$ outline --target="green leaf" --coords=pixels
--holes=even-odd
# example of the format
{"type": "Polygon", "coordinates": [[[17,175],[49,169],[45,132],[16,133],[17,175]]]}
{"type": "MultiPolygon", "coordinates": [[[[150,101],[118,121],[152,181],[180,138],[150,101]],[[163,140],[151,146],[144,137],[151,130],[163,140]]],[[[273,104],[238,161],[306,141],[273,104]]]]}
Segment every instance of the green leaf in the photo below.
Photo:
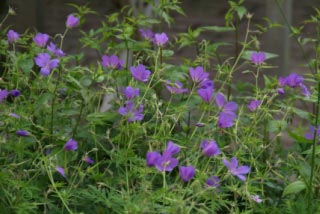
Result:
{"type": "Polygon", "coordinates": [[[267,126],[269,132],[275,132],[273,133],[279,132],[283,130],[287,127],[287,122],[283,120],[271,120],[270,122],[269,120],[268,126],[268,128],[267,126]]]}
{"type": "Polygon", "coordinates": [[[213,26],[206,26],[198,28],[204,31],[207,30],[207,31],[222,32],[234,31],[236,29],[232,27],[213,26]]]}
{"type": "Polygon", "coordinates": [[[80,80],[81,85],[85,87],[89,87],[92,83],[92,79],[88,76],[83,76],[80,80]]]}
{"type": "MultiPolygon", "coordinates": [[[[315,149],[315,155],[316,155],[320,154],[320,148],[318,145],[315,149]]],[[[312,148],[307,150],[303,152],[301,153],[303,154],[307,154],[307,155],[312,153],[312,148]]]]}
{"type": "Polygon", "coordinates": [[[239,7],[235,7],[237,8],[235,9],[238,15],[240,20],[241,20],[247,11],[245,7],[241,6],[237,6],[239,7]]]}
{"type": "Polygon", "coordinates": [[[298,116],[303,119],[305,119],[309,120],[310,118],[310,113],[306,111],[298,109],[299,108],[292,107],[292,111],[298,116]]]}
{"type": "Polygon", "coordinates": [[[32,69],[34,65],[33,59],[28,57],[29,56],[22,56],[22,58],[19,58],[18,61],[18,65],[21,70],[26,74],[29,74],[32,69]]]}
{"type": "Polygon", "coordinates": [[[296,194],[300,192],[305,189],[306,189],[306,184],[302,181],[298,181],[300,180],[296,181],[288,185],[284,190],[282,196],[283,197],[289,194],[296,194]]]}
{"type": "Polygon", "coordinates": [[[171,50],[162,50],[162,56],[167,57],[173,56],[174,54],[175,53],[171,50]]]}

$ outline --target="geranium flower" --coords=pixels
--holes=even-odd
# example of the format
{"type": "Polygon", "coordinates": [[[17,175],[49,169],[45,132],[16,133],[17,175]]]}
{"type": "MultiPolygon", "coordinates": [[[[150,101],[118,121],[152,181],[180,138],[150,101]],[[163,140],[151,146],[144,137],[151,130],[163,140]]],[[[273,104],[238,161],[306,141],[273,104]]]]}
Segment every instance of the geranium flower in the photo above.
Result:
{"type": "Polygon", "coordinates": [[[300,87],[302,91],[302,94],[308,98],[310,97],[310,93],[307,87],[303,84],[304,79],[301,75],[294,73],[292,73],[286,77],[279,77],[278,79],[278,83],[281,87],[281,88],[278,89],[278,93],[281,94],[285,93],[284,92],[284,90],[282,87],[287,86],[291,88],[293,88],[300,87]]]}
{"type": "Polygon", "coordinates": [[[7,34],[8,42],[10,44],[14,43],[15,42],[19,39],[19,34],[16,32],[12,30],[9,30],[7,34]]]}
{"type": "Polygon", "coordinates": [[[56,170],[59,174],[65,178],[66,177],[65,172],[63,167],[58,166],[57,165],[56,170]]]}
{"type": "Polygon", "coordinates": [[[250,101],[250,102],[248,106],[248,108],[250,111],[254,111],[260,106],[261,102],[260,100],[254,100],[250,101]]]}
{"type": "Polygon", "coordinates": [[[65,54],[61,49],[57,48],[55,44],[53,42],[49,42],[51,43],[47,46],[47,50],[51,52],[54,56],[61,57],[65,56],[65,54]]]}
{"type": "Polygon", "coordinates": [[[16,135],[24,137],[28,136],[31,134],[26,130],[17,130],[16,133],[16,135]]]}
{"type": "Polygon", "coordinates": [[[145,107],[141,104],[140,103],[139,109],[135,109],[134,102],[133,102],[129,100],[129,101],[126,102],[125,107],[120,107],[118,111],[118,113],[124,116],[128,116],[128,117],[127,121],[130,122],[136,121],[140,121],[144,118],[143,111],[143,107],[145,107]]]}
{"type": "Polygon", "coordinates": [[[73,14],[69,14],[71,15],[68,15],[66,22],[66,26],[69,28],[73,28],[78,26],[79,24],[79,18],[75,17],[73,14]]]}
{"type": "Polygon", "coordinates": [[[161,154],[159,152],[155,151],[150,151],[152,152],[147,152],[146,159],[147,166],[151,167],[155,166],[155,165],[160,158],[161,158],[161,154]]]}
{"type": "Polygon", "coordinates": [[[45,47],[49,39],[49,35],[47,34],[37,33],[33,39],[33,40],[36,44],[37,46],[41,47],[45,47]]]}
{"type": "MultiPolygon", "coordinates": [[[[315,126],[310,126],[309,128],[309,132],[305,134],[305,138],[308,140],[313,140],[314,136],[314,131],[315,133],[316,131],[316,135],[315,137],[318,137],[319,139],[320,135],[320,124],[316,130],[315,126]]],[[[318,141],[318,144],[320,144],[320,141],[318,141]]]]}
{"type": "Polygon", "coordinates": [[[147,152],[146,159],[147,166],[151,167],[155,167],[160,171],[171,171],[178,165],[178,161],[177,159],[172,157],[174,155],[180,152],[180,147],[172,142],[173,141],[169,141],[165,150],[162,155],[159,152],[155,151],[147,152]]]}
{"type": "Polygon", "coordinates": [[[206,183],[208,186],[216,188],[220,186],[220,179],[216,176],[210,176],[206,181],[206,183]]]}
{"type": "Polygon", "coordinates": [[[263,52],[253,52],[251,55],[251,60],[254,64],[259,65],[260,65],[264,62],[266,58],[266,54],[263,52]]]}
{"type": "Polygon", "coordinates": [[[64,150],[69,151],[73,151],[77,149],[78,149],[78,145],[77,141],[76,141],[71,138],[71,140],[70,138],[64,146],[64,150]]]}
{"type": "Polygon", "coordinates": [[[205,72],[204,71],[203,67],[202,66],[198,66],[195,68],[190,67],[189,71],[191,79],[194,81],[192,82],[199,83],[203,81],[209,77],[209,73],[205,72]]]}
{"type": "Polygon", "coordinates": [[[149,77],[151,73],[150,71],[146,69],[144,65],[140,64],[136,67],[133,66],[131,67],[130,68],[131,73],[135,80],[136,79],[137,81],[146,82],[147,82],[149,77]]]}
{"type": "Polygon", "coordinates": [[[50,59],[50,55],[47,53],[39,53],[34,59],[36,63],[39,67],[41,67],[40,73],[44,76],[48,76],[50,73],[50,71],[58,66],[60,61],[57,59],[50,59]]]}
{"type": "Polygon", "coordinates": [[[139,92],[140,92],[139,88],[134,88],[130,86],[127,86],[124,90],[123,88],[123,92],[127,100],[130,100],[138,96],[139,96],[139,92]]]}
{"type": "Polygon", "coordinates": [[[236,103],[231,101],[232,102],[227,102],[223,94],[219,93],[217,93],[216,98],[216,103],[218,107],[222,109],[221,111],[224,113],[229,115],[235,118],[237,118],[237,116],[235,112],[236,111],[238,106],[237,105],[236,103]]]}
{"type": "Polygon", "coordinates": [[[154,33],[149,29],[140,29],[139,31],[142,38],[152,40],[154,37],[154,33]]]}
{"type": "Polygon", "coordinates": [[[167,33],[162,32],[164,33],[157,33],[155,34],[153,40],[154,38],[154,44],[158,46],[163,46],[168,42],[168,38],[166,34],[167,33]]]}
{"type": "Polygon", "coordinates": [[[105,67],[111,68],[115,69],[115,68],[120,70],[120,68],[121,70],[124,64],[124,62],[117,57],[119,56],[114,55],[110,56],[104,55],[102,56],[102,60],[101,64],[105,67]]]}
{"type": "Polygon", "coordinates": [[[20,94],[21,94],[19,90],[15,89],[12,89],[9,93],[11,96],[16,97],[20,96],[20,94]]]}
{"type": "Polygon", "coordinates": [[[2,89],[4,90],[0,89],[0,103],[4,101],[7,97],[9,93],[8,92],[6,89],[2,89]]]}
{"type": "Polygon", "coordinates": [[[218,156],[216,155],[220,154],[220,150],[218,146],[214,140],[209,141],[205,140],[203,140],[201,146],[202,152],[205,156],[209,157],[214,156],[218,156]]]}
{"type": "Polygon", "coordinates": [[[21,117],[17,114],[13,113],[9,113],[8,116],[13,117],[19,119],[21,117]]]}
{"type": "Polygon", "coordinates": [[[238,177],[240,179],[244,181],[246,180],[246,177],[244,175],[249,173],[251,168],[245,165],[241,166],[238,167],[238,161],[236,157],[233,157],[229,163],[229,161],[224,159],[223,162],[224,164],[228,169],[231,174],[238,177]]]}
{"type": "Polygon", "coordinates": [[[185,182],[187,182],[192,179],[195,175],[195,168],[192,166],[180,166],[179,169],[180,178],[185,182]]]}
{"type": "Polygon", "coordinates": [[[197,92],[198,92],[198,94],[202,99],[204,102],[209,103],[211,102],[214,90],[213,86],[213,82],[211,80],[205,79],[207,80],[202,81],[200,87],[197,92]]]}
{"type": "Polygon", "coordinates": [[[86,155],[83,160],[88,163],[90,164],[94,164],[94,161],[87,155],[86,155]]]}
{"type": "Polygon", "coordinates": [[[234,117],[232,115],[224,113],[225,112],[220,112],[218,118],[218,126],[221,128],[225,128],[232,127],[233,125],[233,121],[234,117]]]}
{"type": "Polygon", "coordinates": [[[259,203],[263,202],[262,201],[262,200],[259,195],[250,195],[250,198],[256,202],[259,203]]]}
{"type": "Polygon", "coordinates": [[[169,93],[176,94],[187,93],[188,91],[188,89],[187,88],[183,88],[183,84],[180,82],[179,81],[173,84],[168,80],[167,81],[166,88],[171,92],[169,93]]]}

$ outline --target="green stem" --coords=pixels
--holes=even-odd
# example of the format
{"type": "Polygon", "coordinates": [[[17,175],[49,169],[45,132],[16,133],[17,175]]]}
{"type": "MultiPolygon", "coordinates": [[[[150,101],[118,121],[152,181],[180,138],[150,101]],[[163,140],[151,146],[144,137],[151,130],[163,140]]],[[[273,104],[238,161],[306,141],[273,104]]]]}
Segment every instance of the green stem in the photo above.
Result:
{"type": "MultiPolygon", "coordinates": [[[[308,188],[308,213],[310,214],[312,213],[311,209],[312,201],[312,187],[314,175],[315,165],[315,154],[317,143],[317,133],[319,121],[318,122],[319,116],[320,96],[320,81],[318,78],[317,93],[318,93],[316,107],[315,117],[315,121],[314,125],[315,127],[313,135],[312,153],[311,160],[311,170],[309,183],[308,188]]],[[[319,42],[317,42],[316,45],[316,51],[315,64],[314,64],[316,73],[318,70],[318,50],[319,42]]]]}
{"type": "Polygon", "coordinates": [[[60,82],[61,76],[61,67],[59,67],[58,71],[58,75],[57,79],[53,93],[53,97],[51,107],[51,113],[50,130],[50,142],[52,145],[53,141],[53,136],[54,120],[54,109],[56,98],[57,98],[56,93],[58,86],[60,82]]]}
{"type": "Polygon", "coordinates": [[[165,198],[166,193],[167,189],[166,178],[165,174],[166,176],[166,172],[164,169],[162,173],[163,177],[163,189],[164,191],[163,198],[165,198]]]}
{"type": "Polygon", "coordinates": [[[77,131],[77,129],[80,123],[81,118],[83,111],[84,103],[84,99],[82,99],[80,107],[80,109],[76,124],[72,132],[72,137],[73,139],[77,131]]]}

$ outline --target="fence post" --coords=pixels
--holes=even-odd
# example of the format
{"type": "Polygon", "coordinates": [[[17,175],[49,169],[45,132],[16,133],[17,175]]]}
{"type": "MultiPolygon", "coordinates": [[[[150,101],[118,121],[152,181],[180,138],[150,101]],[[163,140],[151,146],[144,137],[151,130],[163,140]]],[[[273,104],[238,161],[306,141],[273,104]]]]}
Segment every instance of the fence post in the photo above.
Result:
{"type": "Polygon", "coordinates": [[[290,52],[291,46],[290,29],[285,24],[291,24],[292,14],[292,5],[293,1],[292,0],[266,0],[266,14],[269,19],[273,22],[281,23],[284,27],[271,29],[267,32],[266,45],[266,51],[278,54],[280,56],[274,60],[274,64],[279,65],[278,75],[284,75],[290,72],[289,70],[290,60],[290,52]],[[278,1],[281,8],[280,9],[276,3],[278,1]],[[281,10],[284,12],[281,15],[281,10]],[[285,17],[284,19],[283,14],[285,17]]]}

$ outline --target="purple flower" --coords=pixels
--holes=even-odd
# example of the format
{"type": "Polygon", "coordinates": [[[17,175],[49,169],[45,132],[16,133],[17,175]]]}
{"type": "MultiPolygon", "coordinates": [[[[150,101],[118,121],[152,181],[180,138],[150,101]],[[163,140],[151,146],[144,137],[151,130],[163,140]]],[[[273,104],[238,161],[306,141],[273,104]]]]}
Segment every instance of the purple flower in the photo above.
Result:
{"type": "Polygon", "coordinates": [[[263,202],[262,201],[262,200],[259,195],[250,195],[250,198],[256,202],[259,203],[263,202]]]}
{"type": "Polygon", "coordinates": [[[196,123],[195,126],[200,127],[204,127],[206,125],[203,123],[196,123]]]}
{"type": "Polygon", "coordinates": [[[251,60],[254,64],[259,65],[260,65],[264,62],[266,58],[266,54],[263,52],[253,52],[251,55],[251,60]]]}
{"type": "Polygon", "coordinates": [[[104,55],[102,56],[102,60],[101,64],[105,67],[111,68],[115,69],[115,68],[120,70],[120,68],[121,70],[124,64],[124,62],[117,57],[119,56],[114,55],[110,56],[104,55]]]}
{"type": "Polygon", "coordinates": [[[49,155],[51,153],[51,149],[49,148],[45,150],[45,155],[49,155]]]}
{"type": "Polygon", "coordinates": [[[152,167],[152,166],[156,167],[159,171],[171,171],[178,165],[178,161],[177,159],[172,157],[174,155],[180,152],[180,147],[172,142],[173,141],[169,141],[165,150],[162,155],[156,151],[148,152],[147,154],[146,161],[148,166],[152,167]]]}
{"type": "Polygon", "coordinates": [[[218,122],[218,126],[221,128],[225,128],[232,127],[233,125],[233,121],[234,117],[231,115],[227,114],[223,112],[221,112],[219,113],[218,122]]]}
{"type": "Polygon", "coordinates": [[[308,89],[304,84],[300,84],[300,85],[302,92],[303,95],[308,98],[310,97],[310,93],[308,89]]]}
{"type": "Polygon", "coordinates": [[[135,109],[134,103],[130,100],[126,102],[125,107],[120,107],[118,111],[118,113],[124,116],[128,116],[128,117],[127,121],[130,122],[136,121],[140,121],[144,118],[143,111],[143,107],[145,107],[141,104],[140,103],[139,109],[135,109]]]}
{"type": "MultiPolygon", "coordinates": [[[[316,132],[316,137],[315,135],[316,139],[318,137],[319,139],[320,135],[320,124],[316,130],[315,127],[316,126],[310,126],[309,128],[309,132],[305,134],[305,138],[308,140],[313,140],[314,136],[314,132],[316,132]]],[[[318,144],[320,144],[320,141],[318,141],[318,144]]]]}
{"type": "Polygon", "coordinates": [[[220,179],[216,176],[210,176],[206,181],[206,183],[208,186],[216,188],[220,186],[220,179]]]}
{"type": "Polygon", "coordinates": [[[59,174],[65,178],[66,177],[65,173],[64,168],[63,168],[59,166],[58,167],[57,165],[56,170],[59,174]]]}
{"type": "Polygon", "coordinates": [[[3,102],[4,98],[5,100],[8,95],[8,91],[4,89],[2,89],[4,90],[0,89],[0,103],[3,102]]]}
{"type": "MultiPolygon", "coordinates": [[[[291,88],[293,88],[300,87],[303,95],[309,98],[310,94],[310,93],[307,87],[303,84],[303,80],[304,80],[302,76],[295,73],[292,73],[286,77],[279,77],[278,82],[281,87],[287,86],[291,88]]],[[[285,91],[281,88],[277,90],[279,94],[283,94],[284,92],[285,91]],[[283,90],[280,90],[281,89],[283,90]]]]}
{"type": "Polygon", "coordinates": [[[123,91],[124,94],[127,100],[130,100],[138,96],[139,96],[139,88],[134,88],[130,86],[127,86],[123,91]]]}
{"type": "Polygon", "coordinates": [[[192,166],[181,166],[179,167],[180,175],[181,179],[185,182],[187,182],[193,178],[195,174],[195,168],[192,166]]]}
{"type": "Polygon", "coordinates": [[[146,70],[145,66],[141,64],[140,64],[136,67],[133,66],[131,67],[130,68],[131,73],[135,80],[136,79],[137,81],[146,82],[147,82],[149,77],[151,73],[149,70],[146,70]]]}
{"type": "Polygon", "coordinates": [[[73,151],[77,149],[78,149],[78,145],[77,141],[76,141],[71,138],[71,140],[70,138],[64,146],[64,150],[69,151],[73,151]]]}
{"type": "Polygon", "coordinates": [[[167,153],[172,156],[173,155],[174,155],[180,152],[180,147],[176,144],[171,141],[170,142],[169,140],[166,148],[164,152],[165,153],[167,153]]]}
{"type": "Polygon", "coordinates": [[[47,46],[47,50],[51,52],[54,56],[61,57],[65,56],[65,54],[61,49],[57,48],[55,44],[53,42],[49,42],[51,43],[47,46]]]}
{"type": "Polygon", "coordinates": [[[50,59],[50,55],[47,53],[39,53],[34,59],[36,63],[39,67],[41,67],[40,73],[44,76],[48,76],[53,68],[56,68],[59,64],[60,61],[57,59],[50,59]]]}
{"type": "Polygon", "coordinates": [[[20,91],[16,89],[14,89],[10,91],[9,94],[14,97],[16,97],[20,96],[20,91]]]}
{"type": "Polygon", "coordinates": [[[176,94],[187,93],[188,91],[188,89],[187,88],[183,88],[183,84],[180,82],[179,81],[173,84],[174,83],[172,83],[168,80],[166,81],[167,85],[166,83],[166,87],[172,94],[176,94]]]}
{"type": "Polygon", "coordinates": [[[203,67],[199,66],[198,66],[195,68],[190,67],[189,71],[191,79],[194,81],[192,82],[199,83],[203,81],[209,77],[209,73],[205,72],[204,71],[203,67]]]}
{"type": "Polygon", "coordinates": [[[281,95],[285,93],[283,88],[278,88],[277,90],[278,94],[282,94],[281,95]]]}
{"type": "Polygon", "coordinates": [[[214,156],[218,156],[216,155],[220,154],[220,150],[218,146],[214,140],[209,141],[205,140],[203,140],[201,146],[202,152],[205,156],[209,157],[214,156]]]}
{"type": "Polygon", "coordinates": [[[260,106],[261,102],[260,100],[252,100],[252,102],[251,100],[248,106],[248,107],[250,111],[254,111],[260,106]]]}
{"type": "Polygon", "coordinates": [[[12,30],[9,30],[7,34],[8,42],[10,44],[14,43],[15,42],[19,39],[19,34],[16,32],[12,30]]]}
{"type": "Polygon", "coordinates": [[[246,179],[246,177],[244,175],[249,173],[251,168],[245,165],[241,166],[238,167],[238,159],[237,161],[236,157],[233,157],[229,163],[229,161],[224,159],[223,161],[224,165],[228,168],[229,172],[233,175],[236,176],[243,181],[247,180],[246,179]]]}
{"type": "Polygon", "coordinates": [[[237,116],[235,112],[236,111],[238,106],[237,105],[236,103],[231,101],[232,102],[227,102],[223,94],[219,93],[217,93],[216,98],[216,103],[219,108],[222,108],[222,112],[231,116],[234,118],[237,118],[237,116]]]}
{"type": "Polygon", "coordinates": [[[24,137],[27,136],[31,135],[30,134],[28,131],[24,130],[17,130],[16,133],[16,135],[24,137]]]}
{"type": "Polygon", "coordinates": [[[198,91],[197,90],[199,96],[201,97],[204,102],[209,103],[211,102],[213,94],[214,89],[213,86],[213,82],[211,80],[205,79],[207,80],[202,81],[200,86],[200,90],[199,88],[198,91]]]}
{"type": "Polygon", "coordinates": [[[155,166],[155,165],[159,160],[161,158],[161,154],[155,151],[150,151],[152,152],[147,152],[146,159],[147,166],[151,167],[155,166]]]}
{"type": "Polygon", "coordinates": [[[75,17],[73,14],[69,14],[71,15],[68,15],[66,22],[66,26],[69,28],[73,28],[78,26],[79,24],[79,18],[75,17]]]}
{"type": "Polygon", "coordinates": [[[235,102],[227,102],[223,94],[219,93],[217,93],[216,98],[216,103],[218,107],[222,109],[220,113],[219,114],[218,122],[218,126],[222,128],[225,128],[233,126],[233,119],[237,118],[237,116],[235,112],[236,111],[238,106],[237,105],[235,102]]]}
{"type": "Polygon", "coordinates": [[[167,33],[163,33],[159,34],[161,33],[156,33],[154,36],[154,44],[158,46],[163,46],[168,42],[168,38],[166,34],[167,33]]]}
{"type": "Polygon", "coordinates": [[[87,155],[86,155],[83,160],[88,163],[90,164],[94,164],[94,161],[87,155]]]}
{"type": "Polygon", "coordinates": [[[302,76],[295,73],[293,73],[288,76],[284,78],[280,77],[279,80],[280,85],[282,86],[286,85],[292,88],[294,88],[300,86],[300,84],[302,84],[304,79],[303,78],[302,76]]]}
{"type": "Polygon", "coordinates": [[[20,117],[18,114],[12,113],[7,114],[11,117],[13,117],[19,119],[20,117]]]}
{"type": "Polygon", "coordinates": [[[37,33],[35,37],[34,36],[33,40],[36,44],[37,46],[41,47],[45,47],[49,39],[49,35],[47,34],[37,33]]]}
{"type": "Polygon", "coordinates": [[[158,170],[162,172],[163,171],[172,171],[178,164],[178,160],[167,153],[163,153],[163,154],[158,160],[155,165],[155,166],[158,170]]]}
{"type": "Polygon", "coordinates": [[[154,36],[154,33],[149,29],[141,29],[139,30],[141,37],[144,37],[142,38],[147,39],[152,40],[154,36]]]}

